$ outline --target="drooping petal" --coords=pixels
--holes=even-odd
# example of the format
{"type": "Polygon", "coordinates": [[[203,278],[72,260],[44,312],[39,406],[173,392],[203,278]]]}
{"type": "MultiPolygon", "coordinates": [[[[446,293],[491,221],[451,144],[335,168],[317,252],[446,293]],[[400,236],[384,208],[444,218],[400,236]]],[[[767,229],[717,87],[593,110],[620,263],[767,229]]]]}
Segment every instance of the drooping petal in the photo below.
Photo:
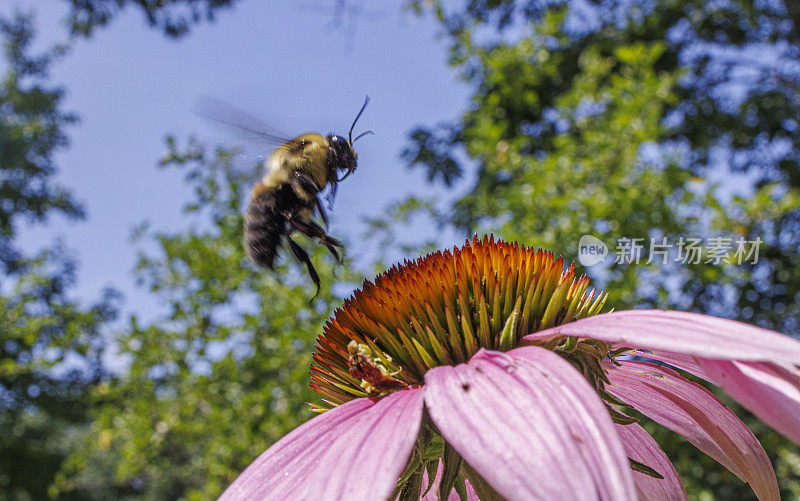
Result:
{"type": "Polygon", "coordinates": [[[781,361],[800,365],[800,341],[778,333],[739,322],[695,313],[655,310],[627,310],[598,315],[548,329],[526,336],[525,340],[535,342],[559,335],[591,338],[633,348],[660,350],[712,358],[758,361],[781,361]]]}
{"type": "Polygon", "coordinates": [[[794,371],[769,363],[714,360],[699,358],[700,364],[714,383],[722,388],[733,398],[770,426],[796,443],[800,444],[800,376],[794,371]]]}
{"type": "Polygon", "coordinates": [[[633,472],[633,479],[640,494],[640,501],[674,501],[687,499],[686,491],[672,463],[655,441],[642,427],[634,423],[627,425],[615,424],[628,456],[630,458],[652,468],[665,478],[658,479],[640,472],[633,472]]]}
{"type": "Polygon", "coordinates": [[[636,493],[627,457],[607,411],[594,390],[580,373],[558,355],[542,348],[526,347],[503,353],[481,350],[465,365],[436,367],[425,375],[425,401],[431,417],[444,437],[471,467],[475,470],[501,495],[508,499],[635,499],[636,493]]]}
{"type": "MultiPolygon", "coordinates": [[[[707,381],[710,381],[710,377],[701,367],[696,357],[689,355],[658,350],[636,349],[625,353],[625,355],[632,355],[644,357],[663,362],[677,368],[687,372],[707,381]]],[[[620,346],[613,346],[614,349],[620,346]]]]}
{"type": "MultiPolygon", "coordinates": [[[[438,497],[437,492],[443,469],[441,461],[439,462],[433,484],[429,489],[427,471],[423,471],[422,488],[422,495],[419,501],[441,501],[438,497]]],[[[465,483],[466,501],[481,501],[470,484],[468,479],[465,479],[465,483]]],[[[446,501],[460,501],[460,498],[455,489],[452,489],[446,501]]]]}
{"type": "Polygon", "coordinates": [[[369,500],[386,498],[390,495],[414,445],[420,424],[423,405],[422,388],[400,390],[377,401],[366,399],[353,400],[315,417],[294,430],[263,453],[229,486],[220,499],[227,500],[272,499],[303,499],[311,495],[315,500],[328,499],[369,500]]]}
{"type": "Polygon", "coordinates": [[[605,363],[611,384],[606,386],[606,390],[660,424],[680,434],[698,448],[718,461],[750,485],[761,500],[779,500],[776,476],[768,457],[753,434],[730,409],[705,388],[682,377],[671,369],[646,362],[622,361],[621,366],[605,363]]]}
{"type": "Polygon", "coordinates": [[[775,364],[767,362],[744,362],[710,359],[661,351],[637,349],[625,354],[642,356],[663,362],[690,373],[723,388],[729,395],[763,421],[785,436],[800,444],[800,370],[790,364],[775,364]]]}

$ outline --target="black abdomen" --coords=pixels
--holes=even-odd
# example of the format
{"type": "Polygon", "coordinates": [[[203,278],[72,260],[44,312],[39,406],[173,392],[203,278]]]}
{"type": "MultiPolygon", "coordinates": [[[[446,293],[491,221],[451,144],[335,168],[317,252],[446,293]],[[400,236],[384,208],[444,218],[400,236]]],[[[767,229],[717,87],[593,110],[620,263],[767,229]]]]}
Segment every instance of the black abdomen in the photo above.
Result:
{"type": "Polygon", "coordinates": [[[274,189],[264,190],[251,198],[244,221],[244,240],[246,252],[249,258],[257,264],[266,268],[273,269],[275,258],[280,250],[284,237],[289,231],[288,215],[294,212],[302,202],[287,183],[274,189]]]}

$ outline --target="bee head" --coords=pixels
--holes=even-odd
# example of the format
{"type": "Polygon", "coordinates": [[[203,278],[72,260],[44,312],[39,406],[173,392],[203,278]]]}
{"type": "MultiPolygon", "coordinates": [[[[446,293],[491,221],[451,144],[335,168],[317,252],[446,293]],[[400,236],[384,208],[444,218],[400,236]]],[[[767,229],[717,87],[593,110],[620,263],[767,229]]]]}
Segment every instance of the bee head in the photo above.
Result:
{"type": "Polygon", "coordinates": [[[353,145],[355,141],[367,134],[375,134],[370,130],[359,135],[353,140],[352,133],[356,123],[369,102],[369,96],[366,96],[365,100],[361,108],[349,130],[347,141],[343,136],[332,135],[328,135],[329,149],[333,154],[333,164],[339,170],[344,170],[347,172],[342,177],[337,179],[337,182],[341,181],[354,172],[356,168],[357,154],[355,153],[353,145]]]}
{"type": "Polygon", "coordinates": [[[329,165],[337,170],[337,177],[340,182],[347,176],[356,170],[357,164],[357,156],[350,142],[342,136],[334,135],[328,135],[328,161],[329,165]],[[342,177],[338,177],[338,172],[345,172],[342,177]]]}

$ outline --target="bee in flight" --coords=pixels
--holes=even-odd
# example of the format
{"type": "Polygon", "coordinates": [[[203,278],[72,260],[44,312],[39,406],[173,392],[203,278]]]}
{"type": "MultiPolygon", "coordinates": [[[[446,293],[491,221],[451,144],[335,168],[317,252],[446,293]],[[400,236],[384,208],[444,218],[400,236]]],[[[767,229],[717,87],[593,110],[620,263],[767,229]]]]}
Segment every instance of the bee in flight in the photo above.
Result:
{"type": "Polygon", "coordinates": [[[320,279],[306,251],[291,238],[292,233],[299,232],[309,237],[318,239],[340,263],[339,250],[343,244],[326,233],[328,218],[320,199],[321,192],[329,186],[328,202],[332,205],[338,184],[357,169],[357,157],[353,145],[355,141],[373,131],[367,131],[352,139],[352,131],[369,101],[368,95],[349,130],[347,139],[339,135],[331,134],[307,133],[291,139],[283,137],[259,120],[221,101],[206,97],[198,103],[197,111],[201,116],[232,128],[244,137],[278,145],[265,162],[266,174],[252,189],[244,221],[244,244],[247,255],[253,262],[270,270],[274,269],[275,261],[285,240],[296,259],[305,264],[316,287],[315,299],[320,292],[320,279]],[[324,228],[314,221],[315,212],[323,222],[324,228]]]}

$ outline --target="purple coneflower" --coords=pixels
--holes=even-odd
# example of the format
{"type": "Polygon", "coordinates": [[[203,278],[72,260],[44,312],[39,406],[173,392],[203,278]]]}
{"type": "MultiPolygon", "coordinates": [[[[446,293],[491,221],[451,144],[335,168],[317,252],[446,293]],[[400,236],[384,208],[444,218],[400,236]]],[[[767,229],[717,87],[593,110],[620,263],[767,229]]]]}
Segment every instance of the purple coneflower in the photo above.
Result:
{"type": "Polygon", "coordinates": [[[715,384],[781,434],[800,444],[800,342],[778,333],[736,322],[697,314],[654,310],[635,310],[600,314],[606,295],[588,290],[588,276],[574,277],[574,265],[564,271],[563,260],[543,251],[485,238],[451,251],[437,252],[393,268],[362,287],[328,321],[318,341],[311,386],[323,397],[322,414],[303,424],[264,452],[226,489],[222,499],[512,499],[686,499],[686,493],[671,462],[625,407],[630,407],[682,436],[751,485],[760,500],[779,500],[776,477],[768,457],[750,430],[711,392],[681,374],[688,373],[715,384]]]}

